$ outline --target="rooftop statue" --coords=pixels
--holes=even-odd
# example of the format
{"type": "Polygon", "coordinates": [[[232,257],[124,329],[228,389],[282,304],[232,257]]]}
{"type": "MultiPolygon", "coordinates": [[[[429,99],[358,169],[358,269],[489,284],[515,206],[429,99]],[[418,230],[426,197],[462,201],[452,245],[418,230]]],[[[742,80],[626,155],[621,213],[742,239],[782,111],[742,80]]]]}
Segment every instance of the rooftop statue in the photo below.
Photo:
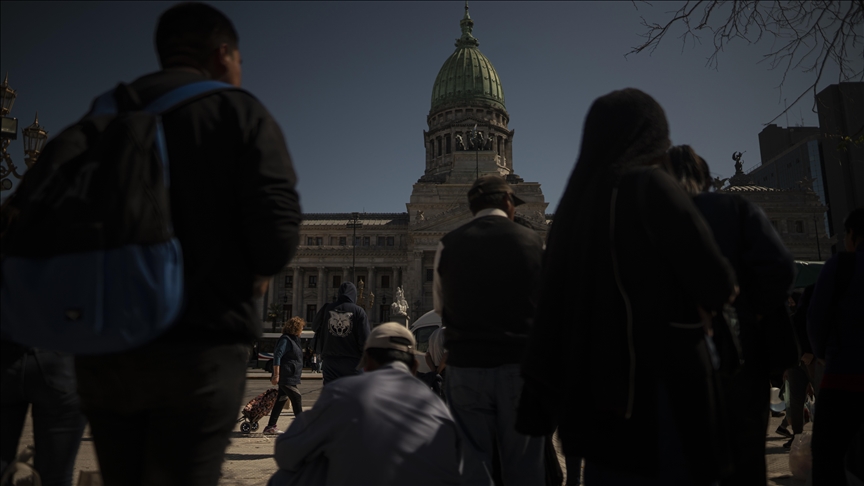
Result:
{"type": "Polygon", "coordinates": [[[743,172],[743,163],[742,165],[741,160],[743,153],[741,152],[734,152],[732,156],[732,158],[735,162],[736,175],[738,174],[742,174],[743,172]]]}

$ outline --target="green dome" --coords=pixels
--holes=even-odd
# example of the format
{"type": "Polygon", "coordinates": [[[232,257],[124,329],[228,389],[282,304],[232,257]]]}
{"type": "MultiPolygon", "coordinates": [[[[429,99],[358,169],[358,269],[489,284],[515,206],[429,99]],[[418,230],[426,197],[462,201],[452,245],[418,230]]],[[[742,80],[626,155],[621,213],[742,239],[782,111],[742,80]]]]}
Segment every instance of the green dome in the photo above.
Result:
{"type": "Polygon", "coordinates": [[[445,62],[439,72],[434,83],[431,104],[431,113],[449,107],[480,103],[506,111],[503,90],[498,74],[492,64],[478,49],[479,41],[471,35],[473,24],[466,5],[465,15],[460,23],[463,35],[456,42],[457,49],[445,62]]]}

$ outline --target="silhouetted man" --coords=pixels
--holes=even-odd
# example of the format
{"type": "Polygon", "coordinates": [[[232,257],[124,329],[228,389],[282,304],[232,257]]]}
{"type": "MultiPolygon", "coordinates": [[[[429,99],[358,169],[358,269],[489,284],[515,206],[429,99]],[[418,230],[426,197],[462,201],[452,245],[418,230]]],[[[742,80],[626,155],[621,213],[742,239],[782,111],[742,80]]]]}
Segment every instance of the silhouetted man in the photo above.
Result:
{"type": "MultiPolygon", "coordinates": [[[[270,277],[286,266],[297,248],[300,214],[293,167],[280,128],[258,100],[240,89],[225,89],[195,98],[162,115],[170,166],[170,200],[174,231],[183,248],[185,279],[185,310],[174,326],[157,340],[132,351],[110,355],[77,357],[76,368],[83,409],[89,420],[104,484],[217,485],[223,458],[243,397],[249,345],[261,334],[261,324],[254,300],[265,292],[270,277]]],[[[218,10],[204,4],[186,3],[174,6],[161,15],[154,39],[162,70],[137,79],[129,85],[143,106],[178,87],[206,80],[220,80],[239,88],[241,81],[241,59],[236,32],[230,20],[218,10]]]]}
{"type": "Polygon", "coordinates": [[[445,382],[445,394],[464,439],[464,484],[492,484],[494,450],[500,453],[501,476],[505,484],[544,484],[543,439],[520,434],[515,431],[516,408],[522,387],[519,364],[525,350],[536,303],[536,290],[539,286],[543,241],[537,233],[513,221],[516,206],[523,203],[504,179],[494,174],[478,178],[468,193],[469,206],[475,218],[443,237],[436,252],[433,291],[435,310],[442,318],[447,356],[447,378],[445,382]]]}

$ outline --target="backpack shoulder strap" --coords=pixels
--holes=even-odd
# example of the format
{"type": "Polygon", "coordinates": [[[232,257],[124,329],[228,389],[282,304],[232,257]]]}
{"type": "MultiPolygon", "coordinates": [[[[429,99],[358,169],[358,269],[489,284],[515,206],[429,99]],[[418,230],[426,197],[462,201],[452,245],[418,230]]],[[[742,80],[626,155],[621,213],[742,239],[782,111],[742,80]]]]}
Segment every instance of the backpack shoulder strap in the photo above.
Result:
{"type": "Polygon", "coordinates": [[[143,111],[155,114],[162,114],[198,97],[202,97],[218,91],[231,90],[239,90],[241,89],[224,82],[212,80],[206,80],[192,83],[176,88],[164,94],[144,107],[143,111]]]}

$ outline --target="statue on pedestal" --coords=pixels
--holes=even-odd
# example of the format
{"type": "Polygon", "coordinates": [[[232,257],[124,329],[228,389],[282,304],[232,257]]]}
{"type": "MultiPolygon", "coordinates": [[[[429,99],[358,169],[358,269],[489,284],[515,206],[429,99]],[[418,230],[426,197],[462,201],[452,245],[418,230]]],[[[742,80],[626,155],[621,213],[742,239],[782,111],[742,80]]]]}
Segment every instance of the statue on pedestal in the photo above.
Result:
{"type": "Polygon", "coordinates": [[[407,327],[409,320],[408,309],[409,309],[407,301],[404,296],[404,292],[402,288],[397,286],[393,303],[391,304],[390,317],[390,321],[401,323],[407,327]]]}

